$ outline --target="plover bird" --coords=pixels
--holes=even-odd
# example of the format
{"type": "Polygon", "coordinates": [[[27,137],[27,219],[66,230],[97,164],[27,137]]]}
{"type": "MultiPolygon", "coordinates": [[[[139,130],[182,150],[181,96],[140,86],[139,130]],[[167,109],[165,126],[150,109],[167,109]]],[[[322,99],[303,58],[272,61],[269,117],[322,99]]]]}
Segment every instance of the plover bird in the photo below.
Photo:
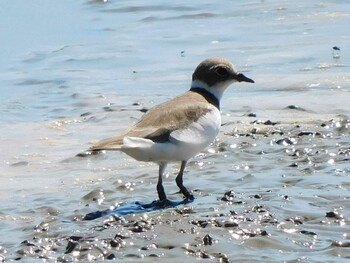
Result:
{"type": "Polygon", "coordinates": [[[254,81],[241,73],[237,72],[232,64],[227,60],[223,58],[209,58],[200,63],[195,70],[192,76],[192,81],[190,90],[185,93],[152,108],[143,115],[140,120],[124,132],[119,135],[109,138],[100,141],[89,149],[90,153],[106,150],[119,150],[139,161],[154,162],[159,165],[159,170],[157,188],[158,196],[160,201],[168,200],[163,187],[163,175],[166,167],[169,162],[181,162],[181,166],[178,174],[176,180],[177,185],[186,199],[193,199],[193,197],[183,184],[183,173],[188,160],[199,153],[212,143],[218,134],[221,125],[220,106],[220,100],[226,88],[234,82],[245,82],[254,83],[254,81]]]}

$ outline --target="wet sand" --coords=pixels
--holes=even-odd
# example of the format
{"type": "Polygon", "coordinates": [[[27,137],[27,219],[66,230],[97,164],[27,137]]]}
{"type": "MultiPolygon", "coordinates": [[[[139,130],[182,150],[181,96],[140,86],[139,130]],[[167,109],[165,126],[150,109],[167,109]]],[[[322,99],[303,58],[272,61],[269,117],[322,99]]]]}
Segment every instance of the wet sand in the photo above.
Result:
{"type": "MultiPolygon", "coordinates": [[[[346,26],[349,16],[347,3],[340,1],[321,3],[317,1],[277,2],[266,1],[216,4],[206,2],[199,6],[189,2],[173,5],[145,4],[133,6],[128,3],[93,1],[83,1],[64,5],[56,3],[56,13],[42,12],[47,6],[31,6],[25,9],[32,16],[51,23],[38,23],[37,19],[18,19],[16,26],[25,31],[6,31],[5,48],[0,54],[6,63],[1,64],[0,87],[2,93],[0,109],[0,180],[0,262],[20,261],[25,262],[118,261],[169,262],[347,262],[350,257],[349,190],[350,162],[349,49],[349,38],[346,26]],[[134,122],[149,108],[187,90],[192,71],[199,61],[210,56],[223,56],[233,60],[239,70],[256,81],[254,85],[235,85],[225,93],[222,103],[222,129],[216,141],[205,151],[191,160],[184,175],[184,183],[193,193],[195,200],[187,204],[145,212],[132,210],[125,214],[112,213],[89,221],[83,219],[89,213],[133,206],[135,202],[150,203],[156,199],[157,165],[138,162],[121,153],[115,152],[77,159],[76,154],[86,149],[96,140],[118,133],[134,122]],[[40,26],[37,34],[26,34],[27,41],[17,42],[30,27],[40,26]],[[54,27],[62,38],[53,37],[41,38],[47,30],[52,34],[54,27]],[[334,53],[333,46],[339,46],[341,51],[334,53]]],[[[177,202],[183,201],[174,181],[179,164],[168,167],[165,187],[170,199],[177,202]]],[[[7,5],[8,15],[1,18],[8,24],[11,19],[24,14],[7,5]]]]}
{"type": "MultiPolygon", "coordinates": [[[[25,210],[22,204],[15,216],[3,218],[8,222],[15,220],[24,233],[23,240],[15,245],[16,252],[11,259],[40,258],[61,262],[113,259],[129,262],[141,259],[146,262],[166,259],[175,261],[182,258],[190,262],[202,259],[211,259],[215,262],[248,262],[259,259],[268,262],[293,262],[306,260],[317,261],[320,257],[328,259],[349,257],[348,221],[349,215],[349,165],[350,151],[349,144],[350,118],[344,115],[334,115],[331,119],[312,113],[305,117],[310,110],[287,104],[273,119],[259,118],[259,112],[236,113],[232,116],[225,115],[222,130],[217,140],[207,151],[193,159],[186,172],[185,183],[193,192],[195,199],[192,203],[158,211],[120,216],[116,215],[105,216],[92,221],[83,221],[85,214],[99,210],[109,209],[111,205],[118,207],[138,201],[151,201],[156,195],[156,165],[140,164],[119,153],[104,154],[86,159],[71,157],[60,162],[73,168],[74,186],[62,181],[59,191],[65,191],[66,197],[59,193],[41,193],[38,197],[26,196],[31,204],[25,210]],[[80,171],[85,165],[86,171],[80,171]]],[[[181,200],[174,182],[176,172],[175,167],[168,174],[165,184],[171,200],[181,200]]],[[[32,165],[20,161],[11,165],[17,167],[32,165]]]]}

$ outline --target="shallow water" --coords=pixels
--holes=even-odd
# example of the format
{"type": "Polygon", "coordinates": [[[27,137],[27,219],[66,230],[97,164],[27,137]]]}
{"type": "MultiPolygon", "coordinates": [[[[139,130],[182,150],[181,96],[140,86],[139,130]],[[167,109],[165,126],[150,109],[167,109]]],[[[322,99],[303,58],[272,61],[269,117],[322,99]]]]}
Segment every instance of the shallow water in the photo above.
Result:
{"type": "MultiPolygon", "coordinates": [[[[349,36],[347,27],[350,11],[347,1],[248,1],[194,2],[182,1],[171,4],[135,1],[59,1],[55,2],[39,1],[35,4],[19,1],[15,4],[8,2],[3,5],[0,26],[6,37],[2,39],[0,85],[1,96],[0,117],[0,179],[0,262],[16,260],[82,261],[110,259],[131,262],[141,259],[146,262],[169,260],[192,262],[205,259],[215,262],[342,262],[350,259],[349,219],[350,177],[350,113],[349,36]],[[88,213],[121,207],[137,202],[150,203],[156,198],[157,165],[137,162],[120,153],[109,153],[82,159],[73,157],[95,141],[121,131],[141,116],[143,111],[188,89],[192,71],[201,60],[213,56],[223,56],[233,61],[237,68],[256,81],[254,85],[244,84],[231,87],[226,93],[222,103],[223,124],[221,133],[212,146],[190,162],[184,177],[185,185],[194,192],[195,199],[192,203],[145,213],[109,216],[90,221],[81,220],[88,213]],[[341,51],[334,51],[332,46],[338,46],[341,51]]],[[[181,200],[174,179],[179,165],[169,166],[164,184],[171,200],[181,200]]]]}

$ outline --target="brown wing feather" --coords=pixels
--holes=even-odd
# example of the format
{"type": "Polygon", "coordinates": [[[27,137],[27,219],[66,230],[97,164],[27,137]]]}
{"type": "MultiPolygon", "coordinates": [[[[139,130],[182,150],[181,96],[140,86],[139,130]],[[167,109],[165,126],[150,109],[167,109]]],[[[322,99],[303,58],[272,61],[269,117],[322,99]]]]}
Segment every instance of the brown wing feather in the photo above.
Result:
{"type": "Polygon", "coordinates": [[[187,127],[194,121],[195,121],[204,114],[210,111],[207,100],[199,94],[194,92],[189,91],[184,94],[166,102],[158,105],[152,108],[142,116],[140,120],[136,123],[128,130],[119,135],[102,140],[89,149],[93,151],[104,150],[118,150],[123,144],[123,138],[127,136],[132,137],[137,137],[149,139],[156,142],[163,142],[167,141],[171,132],[177,129],[182,129],[187,127]]]}

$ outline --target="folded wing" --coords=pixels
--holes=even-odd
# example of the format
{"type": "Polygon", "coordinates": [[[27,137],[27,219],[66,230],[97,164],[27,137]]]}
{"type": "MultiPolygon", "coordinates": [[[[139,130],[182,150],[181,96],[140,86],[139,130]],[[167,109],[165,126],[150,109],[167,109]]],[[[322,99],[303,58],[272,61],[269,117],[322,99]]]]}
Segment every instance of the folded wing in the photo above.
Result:
{"type": "Polygon", "coordinates": [[[171,133],[176,130],[185,129],[195,121],[196,121],[210,110],[208,107],[207,102],[201,95],[190,91],[184,94],[162,104],[157,105],[144,114],[140,120],[129,129],[119,135],[109,138],[100,141],[89,149],[90,151],[111,150],[119,150],[124,147],[124,137],[131,137],[147,139],[157,143],[167,142],[171,133]],[[192,101],[198,101],[194,105],[192,101]],[[197,100],[193,100],[195,96],[197,100]]]}

